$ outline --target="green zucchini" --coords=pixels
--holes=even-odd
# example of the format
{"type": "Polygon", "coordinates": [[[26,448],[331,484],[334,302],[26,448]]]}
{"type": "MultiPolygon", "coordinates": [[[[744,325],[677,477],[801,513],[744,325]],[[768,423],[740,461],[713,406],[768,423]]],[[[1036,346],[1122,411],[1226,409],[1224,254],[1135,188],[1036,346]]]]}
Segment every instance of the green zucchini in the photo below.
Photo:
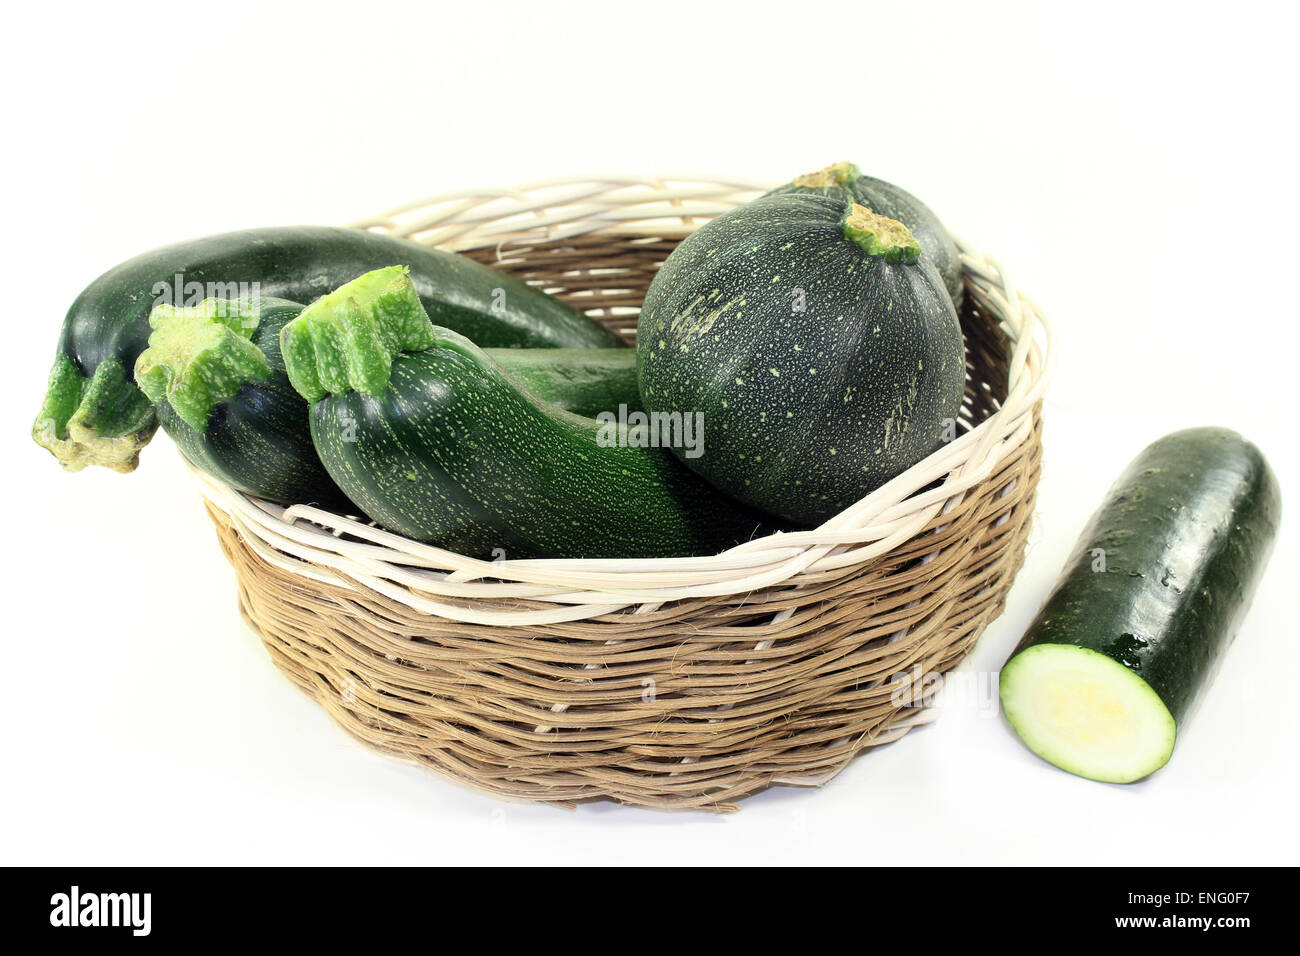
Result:
{"type": "Polygon", "coordinates": [[[745,540],[761,528],[759,516],[726,500],[659,447],[636,447],[625,429],[555,409],[521,387],[473,343],[454,332],[432,326],[400,270],[378,270],[314,303],[282,331],[282,349],[292,383],[312,403],[311,432],[320,457],[336,482],[367,515],[389,530],[476,557],[655,557],[714,553],[745,540]]]}
{"type": "MultiPolygon", "coordinates": [[[[160,304],[151,314],[150,346],[136,359],[135,381],[153,404],[161,425],[188,460],[209,474],[242,491],[282,504],[311,503],[331,510],[356,511],[325,471],[311,441],[308,404],[289,383],[280,351],[280,330],[303,311],[303,304],[268,298],[256,303],[209,299],[197,306],[178,308],[160,304]]],[[[635,353],[630,349],[493,349],[486,352],[532,393],[558,406],[593,414],[636,401],[635,353]]]]}
{"type": "Polygon", "coordinates": [[[93,463],[126,473],[137,467],[139,450],[150,440],[157,424],[153,408],[131,379],[131,371],[150,334],[149,314],[155,304],[194,305],[205,298],[277,298],[307,303],[366,271],[393,264],[406,264],[427,311],[441,324],[465,334],[482,347],[609,348],[624,344],[615,334],[554,298],[470,259],[397,238],[353,229],[322,227],[284,227],[226,233],[152,250],[117,266],[96,279],[76,299],[65,317],[46,395],[32,431],[33,437],[73,472],[93,463]]]}
{"type": "Polygon", "coordinates": [[[1096,780],[1125,784],[1149,775],[1169,761],[1180,725],[1235,635],[1263,573],[1280,522],[1281,504],[1278,483],[1261,452],[1234,432],[1219,428],[1198,428],[1170,434],[1147,447],[1118,479],[1080,538],[1060,580],[1001,672],[1000,697],[1008,721],[1032,751],[1064,770],[1096,780]]]}
{"type": "Polygon", "coordinates": [[[608,349],[484,349],[485,355],[534,395],[557,407],[583,417],[594,417],[603,412],[618,414],[621,405],[630,412],[642,410],[638,387],[635,350],[628,348],[608,349]]]}
{"type": "Polygon", "coordinates": [[[642,401],[649,412],[702,413],[707,453],[685,462],[717,487],[744,502],[794,522],[821,523],[936,450],[954,432],[964,393],[964,346],[956,313],[940,276],[905,226],[851,203],[822,196],[795,193],[766,196],[710,221],[681,243],[664,264],[648,289],[638,325],[638,369],[642,401]]]}
{"type": "Polygon", "coordinates": [[[798,177],[790,183],[778,187],[773,193],[809,193],[861,204],[875,213],[901,222],[906,225],[943,277],[945,286],[959,312],[964,296],[964,283],[960,255],[955,241],[935,214],[912,194],[888,182],[864,175],[855,164],[844,162],[831,165],[820,171],[798,177]]]}
{"type": "Polygon", "coordinates": [[[327,509],[355,512],[323,467],[311,441],[307,403],[290,385],[280,353],[279,333],[285,324],[299,315],[304,305],[277,299],[263,299],[256,303],[209,299],[196,306],[178,308],[162,304],[151,312],[152,334],[134,369],[137,384],[152,402],[161,425],[188,460],[207,473],[246,493],[284,504],[311,503],[327,509]]]}

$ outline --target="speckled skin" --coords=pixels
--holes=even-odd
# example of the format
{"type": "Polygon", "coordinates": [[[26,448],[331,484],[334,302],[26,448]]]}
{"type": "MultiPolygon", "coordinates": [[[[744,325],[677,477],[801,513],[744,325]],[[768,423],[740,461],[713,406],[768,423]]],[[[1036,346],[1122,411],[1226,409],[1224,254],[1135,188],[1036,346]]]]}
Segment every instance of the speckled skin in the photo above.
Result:
{"type": "Polygon", "coordinates": [[[264,380],[244,382],[231,397],[216,404],[202,433],[193,428],[163,399],[154,405],[161,425],[187,459],[205,472],[245,492],[284,504],[315,503],[322,507],[355,512],[324,469],[311,442],[307,402],[290,386],[280,351],[279,334],[282,327],[297,316],[303,307],[291,302],[266,303],[251,342],[264,353],[270,373],[264,380]]]}
{"type": "Polygon", "coordinates": [[[819,186],[798,185],[792,182],[779,187],[770,193],[796,193],[825,196],[840,201],[852,201],[862,204],[876,213],[899,221],[907,226],[940,273],[956,308],[960,309],[964,294],[961,260],[955,241],[939,219],[925,204],[905,190],[888,182],[860,174],[844,182],[832,182],[819,186]]]}
{"type": "Polygon", "coordinates": [[[68,310],[59,337],[55,370],[66,369],[61,386],[66,392],[68,375],[90,376],[105,362],[119,363],[127,375],[112,394],[96,394],[96,407],[65,408],[67,403],[46,402],[41,415],[59,407],[59,419],[35,436],[63,461],[74,457],[79,449],[58,444],[68,419],[74,416],[92,435],[114,435],[127,428],[139,437],[133,455],[119,471],[134,468],[134,454],[149,440],[156,423],[146,400],[128,376],[150,333],[148,317],[156,298],[154,283],[172,283],[178,272],[190,283],[259,283],[261,296],[309,302],[372,269],[397,264],[408,264],[420,296],[434,321],[472,337],[481,347],[618,347],[621,339],[561,302],[470,259],[392,237],[345,228],[306,226],[244,230],[180,243],[144,253],[109,270],[86,287],[68,310]],[[144,411],[144,420],[117,411],[128,406],[144,411]]]}
{"type": "Polygon", "coordinates": [[[1170,434],[1147,447],[1124,471],[1082,534],[1060,580],[1011,657],[1034,645],[1062,644],[1094,649],[1134,671],[1151,686],[1180,724],[1236,633],[1263,573],[1280,522],[1281,504],[1278,482],[1258,448],[1234,432],[1219,428],[1197,428],[1170,434]],[[1096,570],[1098,548],[1104,552],[1104,572],[1096,570]]]}
{"type": "Polygon", "coordinates": [[[311,427],[314,443],[333,478],[367,515],[389,530],[475,557],[491,558],[498,548],[508,557],[660,557],[717,553],[760,532],[759,516],[715,492],[662,448],[602,447],[597,422],[558,410],[516,386],[484,353],[456,334],[439,329],[435,348],[395,356],[387,389],[376,397],[353,391],[329,396],[312,406],[311,427]]]}
{"type": "Polygon", "coordinates": [[[888,263],[845,238],[842,224],[850,204],[816,195],[786,194],[763,197],[711,221],[685,240],[668,259],[648,290],[638,326],[638,367],[642,399],[648,410],[702,411],[706,441],[703,455],[686,463],[718,487],[753,506],[796,522],[812,525],[825,520],[936,450],[944,438],[945,423],[957,420],[964,391],[964,349],[957,315],[937,270],[923,255],[917,263],[888,263]],[[805,311],[794,311],[800,289],[805,311]]]}

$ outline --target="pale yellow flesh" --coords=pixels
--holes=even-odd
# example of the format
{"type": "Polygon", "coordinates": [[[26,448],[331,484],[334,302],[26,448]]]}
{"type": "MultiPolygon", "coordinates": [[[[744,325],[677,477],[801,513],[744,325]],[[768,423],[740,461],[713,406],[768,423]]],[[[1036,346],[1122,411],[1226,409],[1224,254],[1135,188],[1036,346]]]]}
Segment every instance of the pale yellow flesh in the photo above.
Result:
{"type": "Polygon", "coordinates": [[[1001,674],[1000,693],[1004,714],[1031,751],[1064,770],[1093,780],[1126,784],[1141,779],[1168,762],[1176,736],[1175,720],[1153,689],[1139,675],[1099,652],[1071,645],[1045,644],[1028,647],[1006,664],[1001,674]]]}

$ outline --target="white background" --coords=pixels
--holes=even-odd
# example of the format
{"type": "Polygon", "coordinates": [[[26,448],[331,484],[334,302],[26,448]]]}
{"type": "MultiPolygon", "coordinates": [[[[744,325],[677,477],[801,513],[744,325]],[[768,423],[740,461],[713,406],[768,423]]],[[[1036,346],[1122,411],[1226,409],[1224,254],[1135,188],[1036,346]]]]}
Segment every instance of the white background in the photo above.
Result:
{"type": "Polygon", "coordinates": [[[1296,331],[1295,23],[1277,7],[1089,4],[1074,14],[1040,5],[849,4],[649,3],[247,5],[26,7],[0,59],[6,114],[4,448],[7,527],[0,860],[5,863],[858,863],[1296,863],[1296,570],[1296,331]],[[1004,615],[989,628],[961,673],[995,673],[1046,593],[1078,531],[1112,479],[1146,442],[1176,428],[1213,423],[1239,428],[1272,458],[1290,513],[1254,609],[1169,766],[1138,786],[1112,787],[1074,778],[1032,758],[999,718],[954,705],[938,724],[858,760],[822,791],[770,790],[728,817],[655,813],[600,803],[573,812],[501,803],[362,748],[274,669],[237,614],[234,580],[176,452],[160,433],[135,474],[65,473],[27,438],[66,305],[99,272],[151,246],[228,229],[307,222],[343,223],[437,191],[595,173],[719,173],[777,182],[843,158],[917,193],[967,240],[996,253],[1059,326],[1062,359],[1046,407],[1046,461],[1031,548],[1004,615]]]}

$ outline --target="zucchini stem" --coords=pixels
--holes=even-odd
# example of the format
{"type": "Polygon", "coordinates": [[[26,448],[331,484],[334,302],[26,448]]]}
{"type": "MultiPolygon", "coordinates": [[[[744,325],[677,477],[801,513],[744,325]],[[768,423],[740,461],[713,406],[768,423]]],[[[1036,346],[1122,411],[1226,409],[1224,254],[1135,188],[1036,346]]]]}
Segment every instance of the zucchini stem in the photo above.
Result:
{"type": "Polygon", "coordinates": [[[406,266],[394,266],[371,271],[315,301],[281,331],[281,350],[290,382],[309,402],[316,402],[328,395],[355,391],[374,396],[386,390],[394,357],[404,352],[422,351],[435,345],[435,329],[417,294],[406,266]]]}
{"type": "Polygon", "coordinates": [[[870,256],[883,257],[887,262],[911,264],[918,261],[921,250],[920,245],[906,225],[898,221],[875,213],[861,204],[853,203],[847,211],[843,225],[845,236],[870,256]]]}
{"type": "Polygon", "coordinates": [[[71,358],[60,353],[51,370],[46,395],[32,428],[32,437],[40,445],[50,451],[67,471],[77,472],[89,465],[97,465],[127,474],[138,466],[139,451],[149,442],[158,426],[151,403],[129,378],[118,360],[101,361],[91,377],[86,376],[71,358]]]}
{"type": "Polygon", "coordinates": [[[193,307],[176,307],[160,303],[148,317],[152,330],[148,347],[138,358],[135,367],[136,383],[154,404],[166,400],[182,419],[200,433],[205,432],[214,407],[233,398],[244,383],[266,380],[271,374],[266,355],[250,340],[260,321],[260,310],[257,303],[210,298],[193,307]]]}
{"type": "Polygon", "coordinates": [[[834,187],[845,187],[862,177],[859,167],[850,162],[840,162],[828,166],[818,171],[796,177],[793,181],[794,186],[822,189],[834,187]]]}

